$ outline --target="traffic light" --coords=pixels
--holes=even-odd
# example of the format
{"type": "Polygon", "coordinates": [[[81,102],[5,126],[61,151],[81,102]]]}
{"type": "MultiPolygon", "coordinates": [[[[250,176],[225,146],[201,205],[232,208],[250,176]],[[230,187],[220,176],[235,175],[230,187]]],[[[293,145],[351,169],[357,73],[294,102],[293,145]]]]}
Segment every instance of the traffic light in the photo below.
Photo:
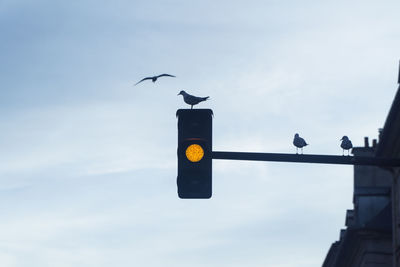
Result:
{"type": "Polygon", "coordinates": [[[180,109],[177,111],[178,123],[178,149],[177,153],[178,161],[178,174],[177,178],[178,194],[179,198],[211,198],[212,192],[212,116],[213,114],[211,109],[180,109]]]}

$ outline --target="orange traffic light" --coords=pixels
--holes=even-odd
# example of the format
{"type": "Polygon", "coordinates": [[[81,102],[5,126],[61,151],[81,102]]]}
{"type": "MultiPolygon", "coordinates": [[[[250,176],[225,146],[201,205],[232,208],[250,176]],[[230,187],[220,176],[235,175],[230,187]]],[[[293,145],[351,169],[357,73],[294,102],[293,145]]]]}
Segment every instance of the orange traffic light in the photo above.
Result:
{"type": "Polygon", "coordinates": [[[178,123],[178,175],[177,180],[178,192],[179,198],[210,198],[212,194],[212,110],[208,109],[181,109],[177,111],[178,123]]]}

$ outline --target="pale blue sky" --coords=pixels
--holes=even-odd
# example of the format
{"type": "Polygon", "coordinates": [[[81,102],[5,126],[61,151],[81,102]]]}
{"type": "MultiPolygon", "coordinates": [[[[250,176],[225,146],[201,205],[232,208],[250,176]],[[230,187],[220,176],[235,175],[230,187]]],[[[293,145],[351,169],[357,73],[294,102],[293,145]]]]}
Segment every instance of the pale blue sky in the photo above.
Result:
{"type": "Polygon", "coordinates": [[[344,224],[345,211],[352,208],[352,167],[344,166],[251,162],[213,161],[214,196],[209,200],[180,200],[176,192],[177,108],[188,108],[177,94],[182,89],[199,96],[210,96],[211,100],[199,105],[214,110],[214,150],[250,151],[293,153],[292,139],[296,131],[311,144],[304,153],[342,155],[338,140],[346,133],[356,145],[362,145],[364,135],[374,139],[383,125],[396,91],[400,41],[398,12],[400,5],[399,1],[301,1],[116,1],[7,1],[0,2],[0,78],[1,84],[0,121],[0,261],[5,267],[168,266],[231,266],[316,267],[321,265],[332,242],[336,241],[344,224]],[[170,72],[178,77],[161,79],[156,83],[146,82],[133,86],[141,77],[170,72]]]}

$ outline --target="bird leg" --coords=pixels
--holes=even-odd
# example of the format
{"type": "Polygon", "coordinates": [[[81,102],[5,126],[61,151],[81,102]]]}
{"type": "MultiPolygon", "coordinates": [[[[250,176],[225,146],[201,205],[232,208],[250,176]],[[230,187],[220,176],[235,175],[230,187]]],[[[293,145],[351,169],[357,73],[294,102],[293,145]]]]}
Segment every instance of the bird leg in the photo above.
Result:
{"type": "Polygon", "coordinates": [[[191,109],[193,109],[193,105],[191,105],[191,109]]]}

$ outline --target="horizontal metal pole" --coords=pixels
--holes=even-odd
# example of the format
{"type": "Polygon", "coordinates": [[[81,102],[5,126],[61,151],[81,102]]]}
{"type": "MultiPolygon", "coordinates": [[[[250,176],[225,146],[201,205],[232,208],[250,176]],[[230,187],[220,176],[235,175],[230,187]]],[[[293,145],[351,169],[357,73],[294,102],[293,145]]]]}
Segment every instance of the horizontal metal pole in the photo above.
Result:
{"type": "Polygon", "coordinates": [[[341,156],[326,155],[298,154],[267,153],[243,152],[230,152],[212,151],[212,159],[237,160],[264,161],[287,162],[309,163],[332,164],[359,165],[377,166],[394,167],[400,167],[400,159],[382,158],[369,157],[341,156]]]}

